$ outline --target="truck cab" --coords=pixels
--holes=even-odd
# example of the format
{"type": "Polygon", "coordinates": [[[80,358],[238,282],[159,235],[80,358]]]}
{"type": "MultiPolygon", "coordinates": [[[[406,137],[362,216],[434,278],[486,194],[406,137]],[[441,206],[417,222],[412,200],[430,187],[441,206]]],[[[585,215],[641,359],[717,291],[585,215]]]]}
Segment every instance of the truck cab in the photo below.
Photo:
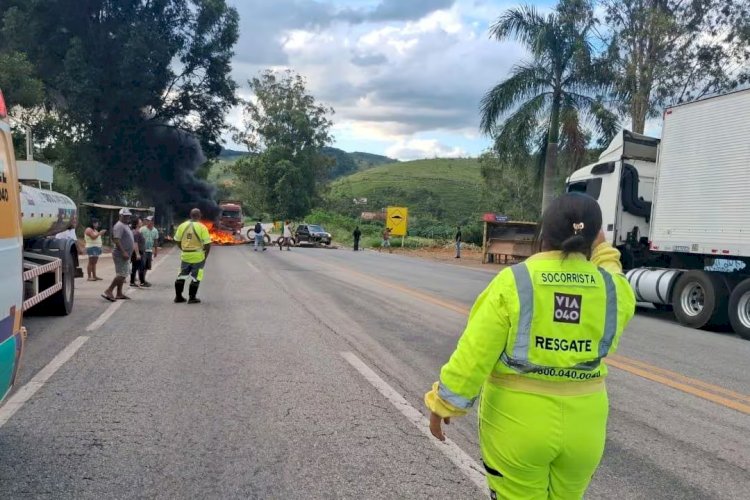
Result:
{"type": "Polygon", "coordinates": [[[613,140],[607,149],[601,154],[598,162],[580,169],[570,175],[566,182],[566,191],[587,193],[598,201],[602,211],[603,225],[608,241],[621,251],[624,269],[629,269],[642,265],[649,258],[648,243],[657,167],[656,163],[660,140],[623,130],[613,140]]]}
{"type": "Polygon", "coordinates": [[[23,307],[23,269],[22,262],[23,242],[20,213],[20,192],[13,149],[10,125],[6,120],[7,111],[0,92],[0,402],[9,393],[15,381],[26,336],[21,325],[21,318],[23,307]]]}
{"type": "Polygon", "coordinates": [[[244,225],[244,217],[242,211],[241,203],[237,201],[222,201],[219,206],[221,211],[220,216],[220,224],[223,229],[231,230],[233,234],[239,233],[242,229],[244,225]]]}

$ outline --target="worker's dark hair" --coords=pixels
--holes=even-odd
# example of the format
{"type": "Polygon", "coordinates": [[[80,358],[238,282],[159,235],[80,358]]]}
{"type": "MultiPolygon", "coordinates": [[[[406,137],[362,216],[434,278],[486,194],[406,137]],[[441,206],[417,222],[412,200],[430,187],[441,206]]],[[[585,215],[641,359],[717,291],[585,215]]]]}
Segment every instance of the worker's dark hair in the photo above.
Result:
{"type": "Polygon", "coordinates": [[[540,230],[537,236],[541,249],[547,251],[554,250],[561,251],[565,257],[572,253],[581,253],[589,257],[591,256],[592,246],[602,227],[602,214],[598,202],[588,195],[581,193],[567,193],[552,201],[543,214],[540,230]]]}
{"type": "Polygon", "coordinates": [[[132,229],[136,229],[141,219],[139,218],[141,217],[134,216],[130,222],[130,224],[132,229]]]}
{"type": "Polygon", "coordinates": [[[94,225],[101,222],[98,219],[94,218],[93,218],[91,219],[90,219],[88,224],[87,227],[88,228],[94,229],[94,225]]]}

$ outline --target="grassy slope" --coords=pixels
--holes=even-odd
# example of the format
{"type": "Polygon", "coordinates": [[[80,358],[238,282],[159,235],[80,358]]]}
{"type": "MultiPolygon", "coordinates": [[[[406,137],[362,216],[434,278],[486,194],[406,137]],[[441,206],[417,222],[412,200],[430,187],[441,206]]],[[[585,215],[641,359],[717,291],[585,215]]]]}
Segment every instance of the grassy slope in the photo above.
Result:
{"type": "Polygon", "coordinates": [[[234,160],[220,160],[211,167],[208,177],[208,181],[216,184],[227,181],[234,181],[234,175],[226,169],[234,163],[234,160]]]}
{"type": "MultiPolygon", "coordinates": [[[[400,203],[418,209],[425,206],[425,199],[429,193],[442,208],[445,216],[448,220],[458,216],[468,217],[475,212],[482,185],[479,163],[476,159],[431,159],[391,164],[373,168],[339,179],[332,184],[332,195],[344,197],[365,197],[377,201],[384,200],[392,204],[400,203]]],[[[364,210],[376,210],[382,207],[370,206],[364,210]]]]}

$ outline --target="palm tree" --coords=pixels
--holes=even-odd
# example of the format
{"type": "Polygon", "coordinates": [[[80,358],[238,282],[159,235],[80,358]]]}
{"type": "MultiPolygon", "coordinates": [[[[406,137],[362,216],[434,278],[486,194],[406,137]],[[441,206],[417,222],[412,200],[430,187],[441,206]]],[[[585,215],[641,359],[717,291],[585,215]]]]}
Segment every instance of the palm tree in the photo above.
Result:
{"type": "Polygon", "coordinates": [[[558,151],[566,151],[577,159],[582,158],[593,131],[604,144],[616,133],[618,124],[616,115],[606,109],[596,94],[605,94],[607,87],[602,76],[605,62],[596,58],[592,40],[596,23],[589,0],[562,0],[555,11],[543,17],[534,7],[526,6],[509,10],[490,28],[490,36],[500,41],[512,38],[523,43],[531,53],[533,59],[514,65],[511,76],[488,91],[481,102],[481,131],[495,138],[495,148],[499,154],[509,157],[527,155],[536,150],[543,161],[542,212],[555,195],[558,151]]]}

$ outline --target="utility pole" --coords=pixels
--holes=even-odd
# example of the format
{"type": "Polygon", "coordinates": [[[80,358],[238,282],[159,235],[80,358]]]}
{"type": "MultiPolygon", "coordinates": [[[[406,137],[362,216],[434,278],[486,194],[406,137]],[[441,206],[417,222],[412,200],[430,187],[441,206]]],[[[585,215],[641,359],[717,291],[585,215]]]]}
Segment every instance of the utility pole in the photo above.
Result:
{"type": "Polygon", "coordinates": [[[26,132],[26,160],[33,161],[33,134],[31,126],[25,126],[26,132]]]}

